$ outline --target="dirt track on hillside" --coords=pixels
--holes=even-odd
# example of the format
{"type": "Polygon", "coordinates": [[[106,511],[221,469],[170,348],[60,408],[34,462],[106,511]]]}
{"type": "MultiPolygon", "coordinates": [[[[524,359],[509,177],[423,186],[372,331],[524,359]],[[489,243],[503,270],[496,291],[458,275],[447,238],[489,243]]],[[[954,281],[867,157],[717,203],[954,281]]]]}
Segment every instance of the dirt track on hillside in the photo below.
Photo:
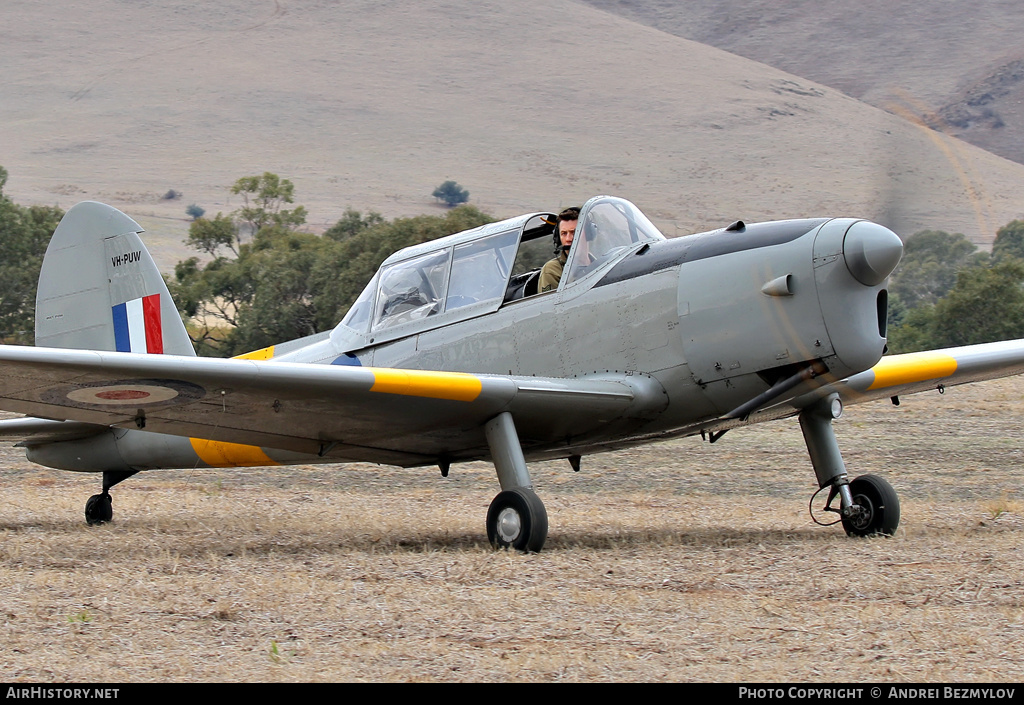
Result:
{"type": "Polygon", "coordinates": [[[98,479],[28,465],[17,449],[4,450],[3,494],[7,511],[0,521],[0,670],[8,681],[89,682],[196,681],[1020,681],[1024,675],[1024,560],[1017,549],[1024,535],[1019,424],[1024,380],[1008,380],[907,398],[898,409],[884,403],[850,408],[836,427],[851,473],[885,473],[901,493],[904,523],[893,539],[850,540],[837,528],[817,528],[806,515],[813,476],[794,420],[732,432],[712,446],[693,438],[585,460],[578,476],[563,462],[536,465],[532,472],[552,522],[547,547],[538,556],[492,551],[486,545],[482,520],[497,483],[486,464],[456,466],[447,480],[434,471],[352,466],[145,473],[114,489],[115,523],[88,529],[81,518],[85,498],[98,490],[98,479]]]}

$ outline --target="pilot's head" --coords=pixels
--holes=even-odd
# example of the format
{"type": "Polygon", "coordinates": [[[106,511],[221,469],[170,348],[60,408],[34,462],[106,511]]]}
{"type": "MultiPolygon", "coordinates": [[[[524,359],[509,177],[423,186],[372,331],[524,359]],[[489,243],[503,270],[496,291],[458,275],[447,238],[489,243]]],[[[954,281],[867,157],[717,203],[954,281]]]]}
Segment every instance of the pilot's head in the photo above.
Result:
{"type": "Polygon", "coordinates": [[[555,247],[555,254],[568,251],[573,241],[579,215],[581,209],[574,207],[570,207],[559,213],[556,224],[557,228],[553,238],[555,247]]]}

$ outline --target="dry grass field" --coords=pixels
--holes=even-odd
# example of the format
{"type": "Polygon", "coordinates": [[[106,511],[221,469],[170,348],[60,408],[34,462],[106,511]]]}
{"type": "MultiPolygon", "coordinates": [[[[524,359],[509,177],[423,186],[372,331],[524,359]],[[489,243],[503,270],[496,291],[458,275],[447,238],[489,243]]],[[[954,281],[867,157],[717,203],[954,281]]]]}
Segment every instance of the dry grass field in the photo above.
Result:
{"type": "MultiPolygon", "coordinates": [[[[692,438],[586,459],[578,475],[564,461],[531,468],[552,526],[541,554],[494,553],[486,543],[483,519],[498,483],[488,464],[456,465],[446,480],[434,469],[404,470],[365,465],[151,472],[114,488],[114,523],[87,528],[82,508],[101,480],[32,466],[18,448],[0,447],[0,680],[17,682],[600,681],[1019,681],[1024,679],[1024,499],[1021,488],[1024,377],[848,409],[836,426],[850,474],[884,473],[903,497],[903,525],[891,539],[849,540],[838,527],[815,527],[807,513],[814,475],[795,420],[732,431],[713,446],[692,438]]],[[[924,227],[963,232],[984,246],[1004,223],[1020,216],[1024,166],[920,127],[819,84],[571,0],[382,3],[368,0],[135,1],[8,0],[0,10],[0,164],[11,173],[4,194],[22,204],[104,200],[139,220],[163,272],[184,256],[185,206],[195,201],[211,214],[239,207],[226,190],[237,177],[269,170],[293,180],[314,231],[334,223],[349,206],[397,217],[439,209],[428,194],[448,177],[470,189],[472,203],[499,217],[575,204],[602,191],[632,199],[670,236],[746,221],[818,215],[874,216],[906,235],[924,227]]],[[[968,83],[943,76],[944,95],[968,83]]],[[[924,85],[938,85],[923,65],[914,72],[924,85]]]]}
{"type": "Polygon", "coordinates": [[[159,472],[137,476],[115,489],[114,523],[90,529],[81,518],[84,499],[98,489],[98,478],[31,467],[15,449],[4,451],[3,496],[7,510],[0,522],[0,672],[13,681],[1017,681],[1024,677],[1024,559],[1018,549],[1024,534],[1024,502],[1019,488],[1024,380],[1012,379],[905,398],[899,408],[877,403],[849,408],[836,427],[851,473],[885,473],[902,494],[903,525],[892,539],[853,540],[810,522],[806,506],[814,481],[794,420],[731,432],[713,446],[692,438],[586,459],[578,476],[564,462],[536,465],[534,480],[548,507],[552,528],[545,551],[535,556],[493,551],[486,545],[482,520],[497,483],[487,465],[456,466],[447,480],[435,471],[346,466],[159,472]]]}

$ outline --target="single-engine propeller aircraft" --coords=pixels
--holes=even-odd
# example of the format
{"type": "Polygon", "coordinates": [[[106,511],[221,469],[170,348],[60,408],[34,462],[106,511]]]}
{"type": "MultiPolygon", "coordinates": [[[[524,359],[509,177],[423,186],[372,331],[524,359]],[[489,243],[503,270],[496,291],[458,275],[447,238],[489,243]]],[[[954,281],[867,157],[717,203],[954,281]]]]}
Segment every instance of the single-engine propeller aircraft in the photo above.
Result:
{"type": "Polygon", "coordinates": [[[831,426],[843,405],[1024,372],[1024,340],[886,357],[887,280],[902,255],[902,243],[895,233],[866,219],[822,218],[733,225],[714,231],[668,240],[631,202],[602,195],[584,204],[558,289],[541,294],[528,252],[539,249],[550,257],[556,217],[549,212],[523,215],[401,250],[386,260],[338,326],[328,333],[278,345],[231,360],[197,358],[167,288],[139,236],[142,228],[118,209],[83,201],[66,212],[45,253],[36,301],[36,347],[0,346],[0,408],[27,416],[0,422],[0,436],[19,440],[31,461],[54,468],[103,474],[102,491],[85,504],[89,524],[111,520],[111,487],[141,470],[352,462],[438,467],[445,477],[454,462],[492,460],[501,488],[486,514],[487,536],[495,546],[538,552],[549,531],[546,509],[533,489],[527,461],[564,458],[578,471],[582,456],[697,433],[713,441],[738,426],[798,415],[818,485],[829,490],[823,509],[835,512],[849,535],[892,534],[899,524],[899,498],[889,483],[873,474],[849,479],[831,426]]]}

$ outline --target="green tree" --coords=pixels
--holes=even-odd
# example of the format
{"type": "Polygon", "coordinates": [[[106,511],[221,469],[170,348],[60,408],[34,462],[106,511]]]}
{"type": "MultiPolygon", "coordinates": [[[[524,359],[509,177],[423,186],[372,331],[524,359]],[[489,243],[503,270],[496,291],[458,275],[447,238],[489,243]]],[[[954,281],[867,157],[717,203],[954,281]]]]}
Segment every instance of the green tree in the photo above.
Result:
{"type": "Polygon", "coordinates": [[[934,304],[925,304],[917,308],[906,311],[898,323],[890,325],[887,342],[889,353],[897,354],[924,350],[935,346],[931,343],[934,333],[934,304]]]}
{"type": "Polygon", "coordinates": [[[992,253],[994,258],[1001,259],[1007,256],[1012,256],[1024,261],[1024,220],[1014,220],[998,230],[993,244],[992,253]]]}
{"type": "Polygon", "coordinates": [[[0,340],[6,343],[32,344],[34,340],[35,295],[43,256],[52,234],[64,213],[60,208],[44,206],[20,206],[11,201],[3,192],[9,173],[0,166],[0,340]]]}
{"type": "Polygon", "coordinates": [[[313,284],[317,292],[317,325],[322,331],[331,328],[340,320],[385,259],[399,249],[476,227],[493,221],[493,218],[472,206],[465,205],[453,209],[443,216],[423,216],[397,219],[368,227],[339,243],[337,247],[325,252],[326,257],[317,263],[312,272],[313,284]]]}
{"type": "Polygon", "coordinates": [[[177,263],[171,292],[184,318],[191,320],[190,333],[198,352],[205,355],[230,356],[316,333],[316,291],[312,288],[311,269],[335,243],[310,233],[292,231],[282,227],[263,227],[253,241],[240,245],[238,257],[216,257],[201,268],[196,257],[177,263]]]}
{"type": "Polygon", "coordinates": [[[175,279],[167,282],[169,290],[184,320],[197,353],[210,356],[229,356],[233,353],[228,340],[238,325],[238,313],[251,301],[254,290],[253,283],[247,277],[240,260],[245,257],[250,244],[241,245],[240,258],[216,257],[201,267],[199,258],[194,257],[178,262],[175,268],[175,279]]]}
{"type": "Polygon", "coordinates": [[[292,210],[285,210],[283,206],[294,202],[294,185],[289,179],[281,179],[277,174],[265,172],[260,176],[249,176],[238,179],[232,187],[230,192],[243,197],[243,206],[235,212],[237,219],[246,225],[249,233],[255,236],[264,226],[273,225],[290,229],[295,229],[305,223],[307,212],[303,206],[299,206],[292,210]]]}
{"type": "Polygon", "coordinates": [[[348,207],[340,220],[324,233],[324,237],[337,241],[345,240],[371,227],[383,224],[385,221],[381,214],[371,211],[364,218],[360,212],[348,207]]]}
{"type": "Polygon", "coordinates": [[[469,192],[453,180],[447,180],[435,189],[432,194],[436,199],[451,207],[468,202],[469,198],[469,192]]]}
{"type": "Polygon", "coordinates": [[[247,251],[246,257],[237,259],[238,274],[251,284],[250,295],[244,305],[238,308],[236,328],[226,337],[227,353],[237,354],[317,333],[317,291],[312,287],[311,270],[335,243],[313,234],[296,232],[277,226],[262,229],[247,251]]]}
{"type": "Polygon", "coordinates": [[[260,175],[239,178],[230,189],[233,194],[242,196],[244,205],[227,216],[220,212],[212,219],[202,217],[205,211],[197,206],[189,230],[188,245],[195,249],[215,257],[220,248],[225,247],[238,257],[245,234],[254,237],[264,228],[270,226],[294,230],[305,223],[307,212],[303,205],[287,211],[283,205],[294,201],[294,185],[290,181],[270,172],[260,175]]]}
{"type": "Polygon", "coordinates": [[[890,291],[888,295],[887,326],[889,331],[902,325],[909,311],[898,295],[890,291]]]}
{"type": "Polygon", "coordinates": [[[965,345],[1024,337],[1024,261],[1009,257],[988,268],[975,268],[962,271],[958,276],[956,286],[934,306],[932,344],[941,347],[965,345]]]}
{"type": "Polygon", "coordinates": [[[231,218],[219,213],[212,220],[200,217],[195,219],[190,225],[187,243],[193,249],[215,256],[221,247],[228,247],[237,257],[238,248],[241,244],[238,229],[235,223],[231,218]]]}
{"type": "MultiPolygon", "coordinates": [[[[493,219],[470,206],[457,207],[443,216],[425,216],[388,221],[373,211],[365,216],[351,208],[323,237],[297,231],[295,218],[274,218],[275,206],[260,202],[272,216],[266,219],[251,211],[239,221],[220,214],[211,220],[201,218],[191,224],[188,245],[211,258],[203,265],[197,256],[179,262],[168,285],[200,354],[223,356],[234,355],[334,328],[373,275],[380,263],[395,250],[488,223],[493,219]],[[239,232],[262,222],[251,241],[241,242],[239,232]]],[[[251,185],[256,182],[240,180],[236,184],[251,185]]],[[[300,206],[291,213],[306,211],[300,206]]]]}
{"type": "Polygon", "coordinates": [[[920,350],[982,343],[1024,337],[1024,262],[1010,256],[989,267],[976,267],[965,269],[959,273],[955,286],[933,305],[926,304],[907,312],[901,324],[890,331],[889,350],[895,353],[911,352],[920,350]]]}
{"type": "Polygon", "coordinates": [[[952,234],[942,231],[924,230],[911,236],[904,242],[904,253],[900,263],[890,282],[889,291],[899,297],[900,302],[909,310],[925,304],[933,304],[952,289],[956,281],[957,271],[984,261],[984,254],[976,254],[977,247],[962,234],[952,234]]]}

